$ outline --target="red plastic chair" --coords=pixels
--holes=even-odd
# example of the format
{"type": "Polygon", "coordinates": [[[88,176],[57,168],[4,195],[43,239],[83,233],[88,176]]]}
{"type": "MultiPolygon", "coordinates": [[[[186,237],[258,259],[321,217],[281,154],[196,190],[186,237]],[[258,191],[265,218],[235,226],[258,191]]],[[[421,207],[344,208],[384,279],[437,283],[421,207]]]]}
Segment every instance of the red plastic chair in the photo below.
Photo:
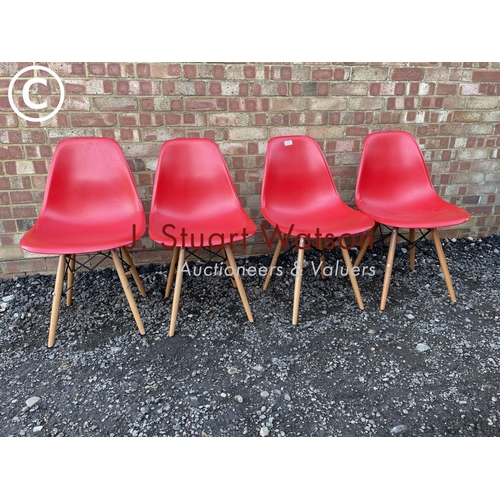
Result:
{"type": "MultiPolygon", "coordinates": [[[[380,225],[392,227],[392,231],[387,260],[380,309],[384,309],[386,304],[399,228],[408,228],[410,245],[410,267],[414,271],[415,257],[415,229],[428,229],[421,239],[431,232],[447,287],[452,301],[456,300],[448,268],[437,228],[461,224],[469,220],[470,216],[466,211],[443,200],[436,192],[431,182],[424,157],[415,139],[410,133],[403,131],[388,131],[369,134],[364,143],[356,188],[355,199],[357,207],[376,221],[372,235],[380,225]]],[[[358,256],[356,264],[360,262],[366,250],[365,245],[358,256]]]]}
{"type": "MultiPolygon", "coordinates": [[[[292,323],[297,325],[300,293],[306,241],[305,235],[315,238],[318,249],[323,250],[325,237],[339,241],[346,266],[349,271],[350,280],[360,309],[364,309],[356,278],[344,238],[367,231],[373,227],[374,221],[368,216],[347,206],[339,196],[324,154],[316,141],[309,136],[282,136],[273,138],[269,141],[267,149],[262,190],[261,205],[262,214],[270,224],[284,234],[299,238],[298,253],[298,260],[295,284],[292,323]]],[[[282,242],[279,238],[264,286],[266,291],[282,246],[282,242]]],[[[321,268],[324,269],[324,255],[321,259],[321,268]]]]}
{"type": "Polygon", "coordinates": [[[177,270],[170,325],[169,336],[174,336],[179,305],[186,254],[186,249],[215,248],[222,249],[227,268],[231,268],[233,282],[237,287],[249,321],[254,321],[232,251],[233,243],[242,241],[246,246],[246,239],[256,232],[256,225],[245,212],[239,200],[224,159],[216,143],[208,139],[190,138],[165,141],[160,151],[154,183],[149,223],[149,237],[166,248],[174,250],[169,273],[165,296],[169,296],[177,263],[177,270]]]}
{"type": "Polygon", "coordinates": [[[60,303],[63,292],[63,282],[67,281],[66,304],[71,305],[73,288],[77,262],[76,254],[110,253],[141,335],[145,333],[139,313],[122,264],[122,257],[129,267],[142,295],[146,295],[133,261],[126,247],[145,232],[145,214],[132,176],[122,150],[116,141],[106,138],[85,137],[65,139],[57,145],[50,165],[44,198],[39,218],[34,225],[20,240],[20,246],[27,251],[40,254],[59,254],[48,342],[49,348],[54,345],[60,303]]]}

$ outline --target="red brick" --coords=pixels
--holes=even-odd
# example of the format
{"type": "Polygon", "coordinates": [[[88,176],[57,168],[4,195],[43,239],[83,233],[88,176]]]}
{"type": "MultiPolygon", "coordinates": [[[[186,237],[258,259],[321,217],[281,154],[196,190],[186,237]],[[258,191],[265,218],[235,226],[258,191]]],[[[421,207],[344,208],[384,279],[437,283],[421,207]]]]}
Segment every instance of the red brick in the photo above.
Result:
{"type": "Polygon", "coordinates": [[[138,77],[143,78],[149,78],[151,74],[150,65],[148,64],[137,64],[137,73],[138,77]]]}
{"type": "Polygon", "coordinates": [[[105,76],[107,72],[106,69],[106,65],[103,63],[87,63],[87,67],[90,75],[92,75],[105,76]]]}
{"type": "Polygon", "coordinates": [[[421,107],[424,108],[442,108],[443,106],[443,98],[439,97],[423,97],[421,101],[421,107]]]}
{"type": "Polygon", "coordinates": [[[177,78],[181,76],[181,66],[178,64],[167,64],[166,67],[166,76],[165,73],[165,68],[161,65],[153,65],[151,71],[152,76],[155,78],[157,77],[162,78],[177,78]]]}
{"type": "Polygon", "coordinates": [[[202,111],[215,110],[223,110],[227,108],[227,103],[226,99],[206,99],[186,98],[185,102],[186,110],[198,110],[202,111]]]}
{"type": "Polygon", "coordinates": [[[316,69],[312,71],[312,79],[315,80],[331,80],[333,77],[333,69],[316,69]]]}
{"type": "Polygon", "coordinates": [[[182,123],[182,115],[177,113],[167,113],[163,116],[165,116],[165,125],[170,126],[174,125],[178,125],[182,123]]]}
{"type": "MultiPolygon", "coordinates": [[[[1,220],[5,230],[5,232],[11,232],[11,231],[7,229],[6,224],[8,225],[9,221],[5,220],[7,219],[11,217],[12,217],[12,212],[11,207],[7,206],[0,206],[0,222],[1,220]]],[[[15,222],[11,221],[13,225],[12,226],[12,231],[15,231],[15,222]]]]}
{"type": "Polygon", "coordinates": [[[347,83],[332,83],[330,95],[334,96],[337,95],[368,95],[369,84],[365,82],[347,83]]]}
{"type": "Polygon", "coordinates": [[[108,64],[107,65],[107,74],[111,77],[119,77],[122,75],[121,68],[120,64],[116,63],[110,63],[108,64]]]}
{"type": "Polygon", "coordinates": [[[121,126],[134,126],[138,125],[138,116],[140,115],[134,114],[121,114],[118,118],[118,124],[121,126]]]}
{"type": "Polygon", "coordinates": [[[190,79],[196,78],[197,77],[196,66],[194,65],[184,65],[183,67],[184,77],[190,79]]]}
{"type": "Polygon", "coordinates": [[[457,93],[458,85],[456,84],[452,84],[438,83],[437,85],[436,94],[439,95],[456,95],[457,93]]]}
{"type": "Polygon", "coordinates": [[[30,202],[34,201],[33,200],[33,196],[31,192],[29,191],[11,191],[10,193],[10,197],[13,204],[20,204],[30,202]]]}
{"type": "Polygon", "coordinates": [[[209,87],[209,94],[212,95],[221,95],[222,93],[222,87],[220,82],[210,82],[209,87]]]}
{"type": "Polygon", "coordinates": [[[76,127],[111,126],[116,125],[117,121],[116,115],[108,113],[107,114],[95,113],[83,113],[81,114],[73,114],[71,117],[71,121],[72,125],[76,127]]]}
{"type": "Polygon", "coordinates": [[[292,77],[292,70],[290,66],[284,66],[280,68],[280,79],[283,80],[290,80],[292,77]]]}
{"type": "Polygon", "coordinates": [[[334,77],[333,75],[334,80],[345,80],[346,78],[346,72],[344,69],[340,68],[336,68],[334,71],[334,77]]]}
{"type": "Polygon", "coordinates": [[[423,80],[424,74],[424,69],[420,68],[409,67],[407,68],[395,68],[391,70],[390,76],[391,80],[396,81],[419,81],[423,80]]]}
{"type": "Polygon", "coordinates": [[[253,79],[256,77],[256,73],[255,66],[245,66],[243,69],[244,73],[244,77],[248,79],[253,79]]]}
{"type": "Polygon", "coordinates": [[[138,104],[136,99],[132,97],[95,97],[93,101],[96,108],[101,111],[134,111],[138,109],[138,104]]]}
{"type": "Polygon", "coordinates": [[[12,207],[12,209],[13,217],[19,219],[32,218],[36,218],[37,214],[34,206],[18,206],[20,207],[14,206],[16,207],[12,207]]]}
{"type": "Polygon", "coordinates": [[[277,95],[286,96],[288,93],[288,85],[284,83],[255,83],[250,86],[250,93],[255,96],[268,95],[277,95]]]}
{"type": "Polygon", "coordinates": [[[239,98],[237,99],[233,98],[229,98],[228,109],[231,111],[247,111],[251,112],[258,111],[269,111],[269,99],[267,98],[258,99],[254,98],[239,98]]]}
{"type": "Polygon", "coordinates": [[[18,125],[18,119],[17,115],[11,114],[8,115],[0,114],[0,128],[3,129],[10,127],[17,127],[18,125]]]}
{"type": "Polygon", "coordinates": [[[369,132],[369,129],[365,127],[346,127],[346,135],[347,137],[354,136],[360,136],[364,138],[369,132]]]}
{"type": "Polygon", "coordinates": [[[11,159],[20,159],[24,157],[23,151],[21,147],[19,146],[8,146],[6,147],[0,147],[0,160],[11,159]]]}
{"type": "Polygon", "coordinates": [[[204,82],[194,81],[196,82],[166,81],[168,82],[163,82],[162,87],[163,93],[166,95],[186,96],[191,95],[205,95],[205,86],[204,82]]]}
{"type": "Polygon", "coordinates": [[[0,192],[0,204],[3,205],[11,205],[11,202],[10,197],[8,192],[0,192]]]}
{"type": "Polygon", "coordinates": [[[76,76],[85,76],[85,64],[81,63],[73,63],[71,66],[71,75],[76,76]]]}
{"type": "Polygon", "coordinates": [[[212,69],[212,76],[214,79],[218,79],[221,80],[225,78],[225,71],[224,66],[220,65],[214,65],[212,69]]]}
{"type": "Polygon", "coordinates": [[[474,71],[472,77],[472,81],[475,82],[490,82],[494,83],[496,82],[500,82],[500,71],[497,71],[491,70],[489,71],[474,71]]]}

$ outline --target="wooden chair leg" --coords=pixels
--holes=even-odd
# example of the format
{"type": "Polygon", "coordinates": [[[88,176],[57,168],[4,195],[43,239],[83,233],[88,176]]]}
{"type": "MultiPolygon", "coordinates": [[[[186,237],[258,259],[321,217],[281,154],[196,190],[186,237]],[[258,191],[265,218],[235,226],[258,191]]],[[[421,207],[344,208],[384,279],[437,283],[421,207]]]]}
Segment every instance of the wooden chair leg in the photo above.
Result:
{"type": "Polygon", "coordinates": [[[389,249],[386,262],[386,268],[384,278],[383,288],[380,306],[380,310],[384,310],[386,303],[389,289],[390,281],[392,273],[392,269],[397,241],[398,235],[398,228],[393,228],[389,246],[389,249]]]}
{"type": "Polygon", "coordinates": [[[141,335],[145,335],[145,330],[138,309],[132,292],[130,288],[130,285],[119,257],[117,252],[114,248],[111,252],[113,261],[127,299],[132,312],[141,335]]]}
{"type": "Polygon", "coordinates": [[[176,276],[174,293],[171,316],[169,335],[170,337],[174,336],[175,332],[176,322],[178,311],[181,291],[183,279],[183,270],[185,259],[186,249],[177,247],[179,249],[177,253],[177,271],[176,276]]]}
{"type": "Polygon", "coordinates": [[[364,306],[359,289],[356,277],[353,272],[353,268],[349,253],[346,247],[345,240],[344,238],[341,238],[341,250],[343,255],[344,261],[348,270],[349,276],[353,290],[355,294],[358,305],[361,310],[364,310],[364,306]]]}
{"type": "Polygon", "coordinates": [[[62,292],[65,272],[66,256],[64,255],[60,255],[59,258],[55,282],[50,323],[49,333],[48,340],[48,346],[50,349],[54,345],[61,298],[62,298],[62,292]]]}
{"type": "MultiPolygon", "coordinates": [[[[321,253],[320,260],[321,278],[324,280],[326,278],[325,273],[325,263],[326,259],[324,253],[321,253]]],[[[317,243],[317,247],[320,252],[323,252],[324,248],[324,239],[320,238],[317,243]]]]}
{"type": "Polygon", "coordinates": [[[230,245],[226,245],[225,250],[227,256],[229,261],[230,266],[233,271],[232,275],[235,281],[242,301],[248,318],[249,322],[254,322],[253,316],[248,302],[242,281],[237,269],[236,261],[235,260],[230,245]]]}
{"type": "Polygon", "coordinates": [[[413,272],[415,269],[415,248],[414,244],[415,240],[415,230],[414,228],[410,228],[409,235],[410,245],[410,249],[409,253],[410,257],[410,268],[413,272]]]}
{"type": "Polygon", "coordinates": [[[305,243],[304,238],[300,238],[299,243],[298,258],[297,262],[296,271],[294,291],[293,311],[292,320],[292,324],[296,325],[298,321],[298,313],[300,296],[302,280],[303,267],[304,263],[305,243]]]}
{"type": "Polygon", "coordinates": [[[431,229],[432,234],[435,246],[438,256],[450,297],[452,302],[456,302],[456,298],[448,268],[442,245],[437,229],[433,228],[435,229],[431,229]]]}
{"type": "Polygon", "coordinates": [[[354,267],[358,267],[361,261],[365,254],[370,243],[370,241],[373,241],[374,235],[379,225],[377,222],[373,227],[370,232],[370,237],[365,239],[363,246],[360,250],[360,251],[354,263],[354,267]]]}
{"type": "Polygon", "coordinates": [[[72,254],[69,258],[68,273],[67,281],[66,304],[69,307],[72,303],[73,287],[75,275],[76,254],[72,254]]]}
{"type": "Polygon", "coordinates": [[[165,297],[169,297],[175,273],[175,268],[179,255],[179,247],[175,247],[173,253],[169,271],[167,284],[165,292],[165,297]]]}
{"type": "Polygon", "coordinates": [[[131,256],[127,248],[124,245],[122,248],[122,252],[125,260],[129,266],[133,277],[135,281],[142,296],[146,298],[146,292],[140,278],[139,274],[131,256]]]}
{"type": "MultiPolygon", "coordinates": [[[[222,248],[222,252],[225,264],[227,268],[230,268],[231,266],[228,259],[227,254],[224,247],[222,248]]],[[[232,287],[237,288],[236,282],[233,276],[231,276],[232,287]]]]}
{"type": "Polygon", "coordinates": [[[279,239],[269,268],[263,288],[264,292],[267,289],[272,275],[273,269],[276,265],[282,247],[282,243],[281,239],[279,239]]]}

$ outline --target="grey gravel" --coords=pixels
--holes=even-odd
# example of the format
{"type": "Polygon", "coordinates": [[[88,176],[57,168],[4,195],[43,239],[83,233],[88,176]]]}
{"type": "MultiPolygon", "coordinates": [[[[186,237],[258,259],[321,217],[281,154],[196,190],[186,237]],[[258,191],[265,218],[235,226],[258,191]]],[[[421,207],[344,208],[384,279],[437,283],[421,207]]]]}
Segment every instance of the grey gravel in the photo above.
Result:
{"type": "Polygon", "coordinates": [[[26,405],[29,409],[30,408],[36,404],[41,400],[41,398],[36,396],[34,396],[30,398],[26,401],[26,405]]]}
{"type": "Polygon", "coordinates": [[[398,425],[391,429],[390,433],[393,435],[395,435],[403,433],[407,430],[407,427],[404,425],[398,425]]]}
{"type": "Polygon", "coordinates": [[[425,343],[418,343],[416,347],[417,351],[422,352],[424,352],[430,349],[430,347],[425,343]]]}
{"type": "MultiPolygon", "coordinates": [[[[244,275],[243,282],[256,322],[248,322],[237,291],[224,276],[201,276],[184,282],[175,337],[168,336],[172,299],[163,297],[169,264],[138,267],[148,297],[142,298],[133,282],[132,287],[147,333],[140,337],[114,269],[101,269],[75,287],[72,306],[61,305],[55,347],[46,348],[54,281],[54,276],[38,275],[0,280],[0,436],[244,436],[267,437],[310,436],[499,436],[500,412],[500,236],[484,238],[445,240],[444,246],[458,301],[451,303],[435,256],[428,244],[418,243],[415,272],[410,272],[405,244],[398,245],[386,310],[379,311],[386,247],[378,246],[367,253],[361,265],[374,266],[376,274],[357,277],[366,309],[358,309],[348,277],[329,277],[323,280],[312,272],[318,257],[309,251],[307,269],[303,278],[298,325],[292,326],[293,254],[279,257],[284,276],[274,276],[267,291],[262,291],[264,277],[244,275]]],[[[236,258],[240,266],[268,266],[271,256],[236,258]]],[[[329,257],[330,265],[343,258],[336,249],[329,257]]]]}

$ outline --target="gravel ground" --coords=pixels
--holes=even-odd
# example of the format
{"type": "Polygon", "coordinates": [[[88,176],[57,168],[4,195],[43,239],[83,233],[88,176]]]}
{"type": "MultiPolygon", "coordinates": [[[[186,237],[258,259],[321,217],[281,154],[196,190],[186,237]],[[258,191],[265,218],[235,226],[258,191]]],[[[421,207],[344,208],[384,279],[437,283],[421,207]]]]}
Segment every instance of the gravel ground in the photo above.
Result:
{"type": "MultiPolygon", "coordinates": [[[[311,253],[303,280],[298,326],[291,325],[293,290],[293,255],[289,252],[279,260],[283,275],[274,277],[266,293],[262,290],[263,276],[242,277],[255,320],[249,324],[236,289],[225,276],[195,276],[183,286],[176,335],[167,337],[172,299],[163,298],[168,267],[150,266],[138,268],[149,297],[143,299],[132,285],[147,335],[140,337],[114,269],[101,269],[75,288],[72,307],[61,306],[55,347],[46,348],[54,276],[37,275],[0,281],[0,436],[386,436],[499,436],[500,414],[500,273],[500,236],[480,239],[444,240],[444,247],[458,300],[451,303],[435,254],[427,243],[418,244],[416,271],[410,272],[405,243],[398,246],[386,311],[379,311],[386,247],[379,245],[367,253],[362,263],[375,273],[357,278],[366,309],[359,311],[348,278],[334,275],[323,280],[314,275],[315,256],[311,253]]],[[[270,256],[237,259],[246,269],[268,265],[270,256]]],[[[336,249],[329,257],[331,266],[344,263],[336,249]]]]}

